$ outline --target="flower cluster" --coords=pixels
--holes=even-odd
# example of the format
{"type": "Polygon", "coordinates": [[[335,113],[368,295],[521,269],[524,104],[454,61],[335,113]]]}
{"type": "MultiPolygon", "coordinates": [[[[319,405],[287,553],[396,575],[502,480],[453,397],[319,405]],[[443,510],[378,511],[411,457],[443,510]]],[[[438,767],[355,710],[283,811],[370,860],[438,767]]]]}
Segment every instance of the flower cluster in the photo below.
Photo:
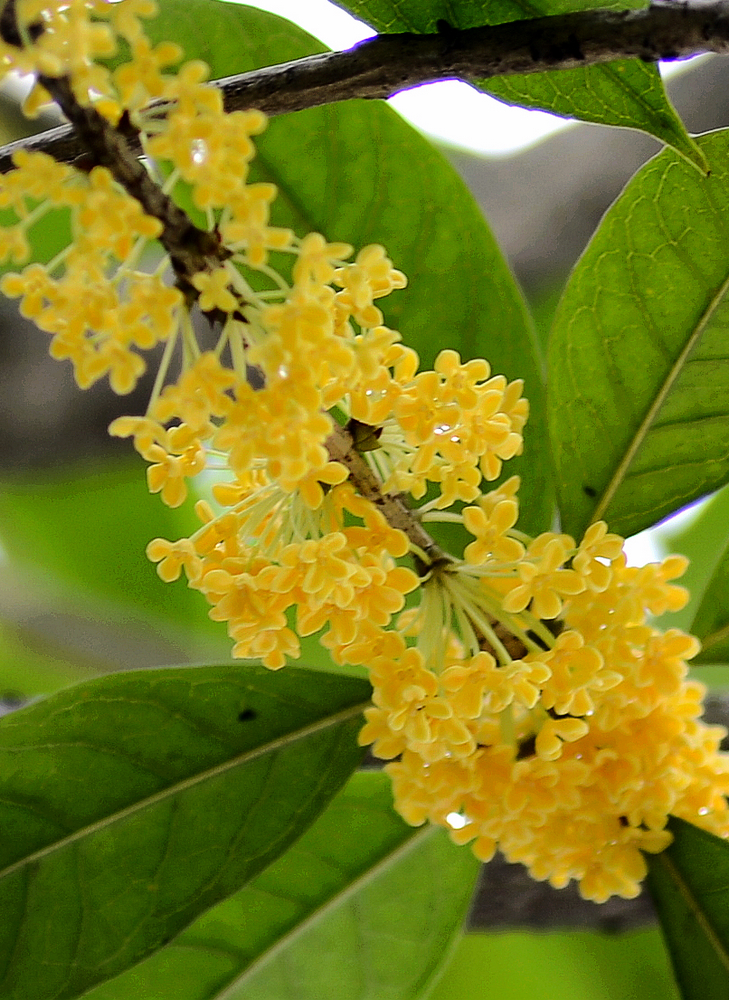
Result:
{"type": "Polygon", "coordinates": [[[529,543],[515,531],[517,481],[511,480],[463,512],[464,522],[477,539],[467,547],[464,560],[434,568],[419,609],[402,613],[399,624],[400,650],[375,657],[370,666],[375,696],[360,740],[374,743],[375,755],[399,759],[389,765],[398,809],[411,824],[428,820],[446,827],[458,844],[472,841],[476,856],[487,862],[498,847],[509,861],[526,864],[534,877],[562,887],[575,878],[584,896],[601,902],[611,895],[636,896],[647,868],[642,852],[661,851],[672,839],[665,828],[669,814],[679,816],[723,836],[729,835],[729,760],[718,748],[726,730],[701,723],[703,686],[687,679],[687,661],[699,651],[697,640],[674,629],[662,635],[645,617],[682,608],[688,594],[670,581],[684,572],[685,560],[677,556],[641,569],[627,566],[620,537],[607,533],[604,522],[593,523],[578,546],[570,536],[545,533],[529,543]],[[417,640],[406,649],[408,635],[417,640]]]}
{"type": "MultiPolygon", "coordinates": [[[[672,582],[685,567],[678,556],[640,570],[626,566],[622,539],[594,523],[580,542],[552,531],[530,539],[517,528],[519,479],[514,476],[484,494],[481,483],[499,479],[503,463],[521,452],[528,409],[520,381],[509,382],[481,359],[464,361],[451,349],[439,353],[432,371],[418,372],[419,359],[385,323],[380,301],[407,284],[381,246],[353,247],[271,225],[274,185],[248,182],[255,137],[266,125],[259,112],[227,114],[201,63],[184,63],[175,45],[151,46],[138,19],[153,12],[152,0],[64,0],[63,5],[17,0],[20,45],[4,44],[5,65],[49,77],[68,73],[78,104],[92,105],[112,127],[124,116],[137,129],[149,169],[164,199],[184,183],[218,250],[192,275],[161,236],[164,222],[101,166],[86,172],[40,154],[16,153],[14,169],[0,181],[0,202],[16,219],[0,233],[0,255],[21,265],[29,259],[28,237],[37,221],[53,211],[70,227],[68,244],[46,265],[32,263],[0,285],[51,338],[53,356],[70,359],[81,387],[108,375],[115,392],[128,393],[146,368],[142,351],[164,344],[147,412],[114,420],[110,433],[129,438],[148,463],[148,487],[171,507],[183,503],[196,476],[198,529],[187,539],[150,541],[147,552],[163,581],[185,577],[209,601],[211,618],[226,623],[238,657],[256,657],[275,670],[300,652],[300,637],[317,633],[337,663],[367,665],[375,692],[360,739],[390,763],[397,809],[410,823],[437,822],[486,861],[497,849],[559,887],[574,878],[589,899],[635,895],[646,868],[641,851],[659,851],[668,844],[667,817],[675,814],[724,836],[729,835],[729,765],[718,749],[723,730],[700,723],[702,688],[685,677],[697,641],[675,630],[660,634],[648,618],[682,606],[686,593],[672,582]],[[459,521],[474,538],[460,555],[442,553],[425,526],[436,521],[459,521]],[[114,51],[121,37],[132,57],[112,72],[95,61],[114,51]],[[161,98],[165,115],[145,107],[161,98]]],[[[31,103],[48,95],[37,87],[31,103]]]]}
{"type": "MultiPolygon", "coordinates": [[[[123,109],[118,99],[118,91],[122,92],[128,106],[135,106],[129,99],[135,97],[145,105],[160,87],[160,71],[163,66],[179,61],[182,54],[178,46],[168,42],[153,49],[144,34],[141,19],[154,16],[156,8],[155,0],[125,0],[121,3],[104,0],[66,0],[62,3],[45,0],[14,0],[8,7],[14,23],[5,25],[0,45],[0,79],[13,72],[51,78],[67,76],[71,82],[77,101],[82,105],[95,104],[117,120],[123,109]],[[112,73],[101,61],[116,54],[120,39],[129,44],[133,59],[112,73]]],[[[25,102],[24,111],[29,118],[52,99],[40,81],[36,83],[25,102]]]]}

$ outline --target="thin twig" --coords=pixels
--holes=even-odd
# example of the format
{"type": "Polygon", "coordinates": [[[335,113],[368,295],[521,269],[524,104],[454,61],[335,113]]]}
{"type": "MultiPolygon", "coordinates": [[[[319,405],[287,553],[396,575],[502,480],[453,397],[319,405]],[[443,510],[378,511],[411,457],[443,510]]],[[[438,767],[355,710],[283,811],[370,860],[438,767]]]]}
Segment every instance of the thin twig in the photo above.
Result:
{"type": "MultiPolygon", "coordinates": [[[[272,116],[354,98],[380,99],[424,83],[455,78],[477,83],[498,76],[574,68],[636,57],[649,62],[687,58],[700,53],[729,53],[729,0],[659,0],[646,9],[631,11],[588,11],[464,30],[449,29],[436,34],[388,34],[364,41],[350,50],[320,54],[216,81],[224,93],[227,111],[255,107],[272,116]]],[[[0,148],[0,173],[10,169],[12,151],[21,148],[46,151],[64,163],[85,152],[82,142],[67,125],[0,148]]]]}
{"type": "Polygon", "coordinates": [[[67,77],[40,77],[39,81],[61,107],[91,162],[108,168],[118,183],[143,206],[145,213],[161,221],[163,229],[159,239],[169,255],[178,278],[187,282],[197,272],[215,268],[226,255],[214,234],[199,229],[150,176],[126,137],[94,109],[79,104],[67,77]]]}
{"type": "MultiPolygon", "coordinates": [[[[215,235],[195,226],[184,211],[153,181],[138,156],[138,151],[130,146],[128,137],[121,129],[116,128],[93,108],[79,104],[68,76],[51,77],[39,74],[38,81],[54,99],[68,119],[89,166],[100,165],[109,169],[117,182],[142,205],[146,214],[159,220],[163,227],[159,240],[168,253],[181,287],[193,289],[190,280],[198,271],[214,269],[228,254],[221,246],[215,235]]],[[[16,21],[15,0],[5,0],[0,13],[0,35],[7,44],[21,47],[23,40],[16,21]]],[[[37,34],[43,29],[39,24],[29,28],[31,34],[37,34]]]]}
{"type": "Polygon", "coordinates": [[[390,493],[383,492],[382,485],[372,471],[364,458],[355,448],[351,433],[345,427],[337,426],[325,443],[331,460],[339,462],[349,470],[349,479],[355,486],[360,495],[374,504],[381,512],[391,526],[404,532],[413,546],[424,554],[428,560],[422,569],[427,569],[437,563],[450,562],[451,558],[439,547],[401,497],[390,493]]]}

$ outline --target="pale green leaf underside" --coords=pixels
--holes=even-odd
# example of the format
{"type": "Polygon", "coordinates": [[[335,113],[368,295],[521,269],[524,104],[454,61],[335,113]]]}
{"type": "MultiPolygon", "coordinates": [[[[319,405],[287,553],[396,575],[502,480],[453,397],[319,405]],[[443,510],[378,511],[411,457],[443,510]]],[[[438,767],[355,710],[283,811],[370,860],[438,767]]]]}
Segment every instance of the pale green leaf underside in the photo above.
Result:
{"type": "Polygon", "coordinates": [[[729,843],[683,821],[672,817],[670,824],[675,839],[671,847],[657,855],[648,855],[649,871],[648,884],[657,908],[683,1000],[725,1000],[729,993],[729,843]]]}
{"type": "Polygon", "coordinates": [[[690,596],[687,605],[677,612],[664,615],[661,622],[663,628],[676,627],[695,634],[702,641],[702,650],[692,663],[729,663],[729,487],[724,487],[708,500],[688,523],[669,524],[662,534],[662,541],[669,551],[678,552],[688,557],[689,565],[680,582],[688,589],[690,596]]]}
{"type": "Polygon", "coordinates": [[[565,530],[580,535],[591,521],[604,518],[623,535],[635,533],[729,480],[729,234],[729,130],[698,138],[712,169],[711,177],[703,177],[672,151],[663,151],[637,174],[607,214],[572,275],[556,313],[550,346],[550,423],[558,480],[558,494],[565,530]]]}
{"type": "Polygon", "coordinates": [[[279,856],[315,818],[357,765],[356,735],[370,687],[364,681],[301,670],[275,674],[250,664],[222,667],[178,668],[113,675],[72,688],[0,720],[0,995],[5,1000],[60,1000],[72,997],[129,967],[167,942],[206,909],[237,890],[279,856]]]}
{"type": "Polygon", "coordinates": [[[598,124],[634,129],[646,132],[677,151],[702,172],[707,171],[708,165],[695,140],[690,137],[668,99],[657,66],[636,60],[621,60],[603,65],[520,76],[503,77],[484,84],[481,88],[511,105],[550,111],[560,116],[598,124]]]}
{"type": "Polygon", "coordinates": [[[130,997],[160,1000],[305,1000],[330,996],[345,1000],[416,1000],[444,957],[447,942],[459,928],[478,866],[470,851],[452,847],[444,833],[431,827],[416,829],[407,826],[392,810],[389,777],[373,772],[355,775],[305,835],[282,857],[244,889],[197,920],[170,945],[133,969],[88,993],[89,1000],[125,1000],[130,997]]]}
{"type": "MultiPolygon", "coordinates": [[[[706,162],[699,148],[688,134],[668,99],[657,68],[636,59],[576,69],[512,76],[484,81],[480,88],[509,104],[546,110],[559,115],[594,123],[642,130],[674,148],[703,172],[706,168],[706,162]]],[[[610,3],[589,2],[581,3],[570,0],[540,0],[525,3],[517,0],[421,0],[403,4],[395,0],[350,0],[337,4],[354,13],[381,32],[415,31],[435,32],[438,19],[444,19],[454,27],[465,28],[597,8],[629,9],[645,6],[642,2],[610,3]]]]}

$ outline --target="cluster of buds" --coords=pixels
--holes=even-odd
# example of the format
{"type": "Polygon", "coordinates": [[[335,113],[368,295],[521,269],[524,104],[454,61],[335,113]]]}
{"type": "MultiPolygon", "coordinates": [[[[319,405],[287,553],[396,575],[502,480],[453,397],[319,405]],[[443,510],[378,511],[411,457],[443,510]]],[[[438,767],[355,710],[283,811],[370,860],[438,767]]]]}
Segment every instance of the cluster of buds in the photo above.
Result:
{"type": "Polygon", "coordinates": [[[150,46],[139,19],[154,12],[151,0],[66,0],[47,12],[45,3],[17,0],[17,38],[3,41],[5,65],[39,75],[31,103],[62,92],[70,118],[81,107],[96,124],[98,144],[121,143],[118,123],[135,128],[150,170],[65,166],[42,154],[19,153],[0,185],[0,204],[16,217],[0,234],[0,254],[21,266],[29,259],[29,232],[49,212],[70,220],[70,242],[52,261],[6,275],[0,287],[51,337],[51,353],[71,361],[80,387],[107,376],[115,392],[129,393],[145,369],[144,350],[165,345],[146,413],[116,419],[110,433],[129,438],[148,463],[148,487],[173,507],[195,490],[200,527],[186,539],[150,541],[147,552],[165,582],[184,575],[211,605],[210,617],[227,624],[236,656],[258,658],[275,670],[300,653],[300,637],[318,634],[337,664],[366,665],[375,691],[360,740],[389,762],[396,807],[409,823],[439,823],[486,861],[497,849],[558,887],[575,878],[588,899],[636,895],[646,869],[643,853],[668,845],[667,818],[675,814],[723,836],[729,835],[729,764],[718,748],[725,731],[700,722],[702,687],[685,676],[698,642],[674,629],[661,634],[648,618],[683,606],[687,594],[672,582],[685,568],[679,557],[639,569],[627,566],[621,539],[599,521],[579,540],[550,531],[531,539],[518,529],[518,477],[482,492],[501,477],[503,463],[521,452],[528,407],[520,383],[492,373],[488,362],[441,351],[432,371],[418,372],[419,358],[384,321],[380,301],[407,283],[381,246],[353,247],[271,225],[274,185],[248,182],[255,137],[266,125],[259,112],[226,113],[202,63],[184,63],[175,45],[150,46]],[[460,522],[473,538],[462,553],[445,553],[429,533],[429,523],[460,522]],[[208,228],[185,227],[170,195],[183,181],[208,228]],[[131,59],[111,72],[98,63],[121,39],[128,44],[131,59]],[[200,310],[213,343],[203,344],[192,310],[200,310]],[[147,111],[152,100],[165,102],[166,115],[147,111]],[[33,29],[42,7],[43,31],[33,29]]]}

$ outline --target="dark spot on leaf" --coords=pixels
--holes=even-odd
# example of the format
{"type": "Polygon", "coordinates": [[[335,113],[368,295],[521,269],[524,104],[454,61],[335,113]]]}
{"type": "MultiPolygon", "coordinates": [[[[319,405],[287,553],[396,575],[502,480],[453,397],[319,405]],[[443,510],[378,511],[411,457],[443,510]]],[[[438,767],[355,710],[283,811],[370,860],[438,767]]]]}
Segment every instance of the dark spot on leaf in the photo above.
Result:
{"type": "Polygon", "coordinates": [[[257,714],[252,708],[248,708],[241,711],[238,715],[238,720],[242,722],[245,721],[251,721],[257,718],[257,714]]]}
{"type": "Polygon", "coordinates": [[[595,489],[590,486],[583,486],[583,491],[588,497],[592,498],[596,497],[597,493],[595,489]]]}

